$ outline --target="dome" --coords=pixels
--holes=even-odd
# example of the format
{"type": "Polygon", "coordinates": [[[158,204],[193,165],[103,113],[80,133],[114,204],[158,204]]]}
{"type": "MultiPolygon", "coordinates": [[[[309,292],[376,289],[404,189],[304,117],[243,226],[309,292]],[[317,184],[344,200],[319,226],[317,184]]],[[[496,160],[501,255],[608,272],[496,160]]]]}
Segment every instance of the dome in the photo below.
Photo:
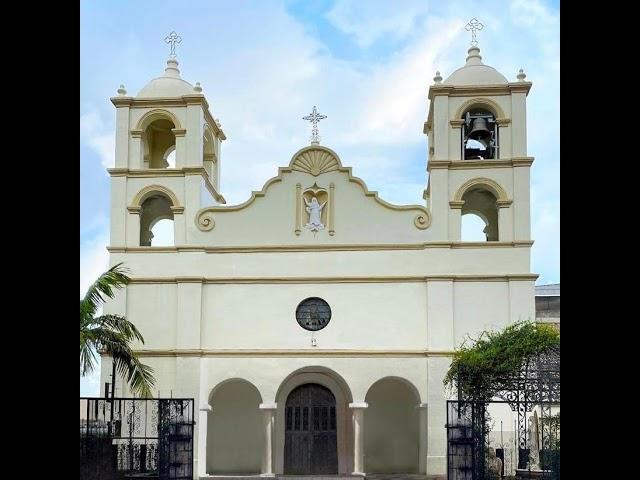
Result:
{"type": "Polygon", "coordinates": [[[153,79],[141,89],[137,96],[138,98],[145,97],[180,97],[184,95],[194,94],[194,86],[180,77],[180,73],[177,67],[179,62],[174,58],[170,58],[167,62],[167,67],[163,76],[153,79]]]}
{"type": "Polygon", "coordinates": [[[468,51],[468,56],[466,60],[466,64],[462,67],[454,71],[443,83],[450,85],[484,85],[507,84],[509,83],[506,77],[505,77],[494,68],[482,63],[482,58],[479,54],[479,47],[473,46],[468,51]]]}

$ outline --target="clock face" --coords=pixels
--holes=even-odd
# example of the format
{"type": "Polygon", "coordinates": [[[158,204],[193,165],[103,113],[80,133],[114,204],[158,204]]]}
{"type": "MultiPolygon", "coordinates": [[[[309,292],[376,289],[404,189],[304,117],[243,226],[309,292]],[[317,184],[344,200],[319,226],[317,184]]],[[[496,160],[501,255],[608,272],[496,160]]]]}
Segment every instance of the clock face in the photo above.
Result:
{"type": "Polygon", "coordinates": [[[306,330],[315,331],[322,329],[328,324],[331,318],[331,310],[327,302],[320,298],[316,297],[312,297],[304,300],[299,304],[296,310],[296,319],[300,326],[306,330]]]}

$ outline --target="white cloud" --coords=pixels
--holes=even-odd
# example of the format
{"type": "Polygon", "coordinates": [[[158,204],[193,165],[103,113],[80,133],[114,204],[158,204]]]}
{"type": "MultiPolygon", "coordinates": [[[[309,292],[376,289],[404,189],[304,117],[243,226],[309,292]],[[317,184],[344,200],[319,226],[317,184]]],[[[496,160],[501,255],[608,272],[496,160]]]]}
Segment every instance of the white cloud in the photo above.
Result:
{"type": "Polygon", "coordinates": [[[93,109],[80,116],[80,128],[81,140],[98,153],[100,157],[101,163],[104,168],[112,168],[115,163],[115,135],[114,130],[111,125],[106,125],[98,111],[93,109]]]}
{"type": "Polygon", "coordinates": [[[408,36],[415,31],[418,17],[426,14],[429,9],[427,0],[405,0],[401,2],[393,2],[386,0],[367,0],[366,5],[360,0],[337,0],[327,15],[327,19],[337,28],[347,34],[354,36],[357,44],[362,48],[368,47],[383,37],[388,41],[390,37],[400,40],[408,36]]]}
{"type": "MultiPolygon", "coordinates": [[[[179,59],[183,78],[202,83],[214,117],[219,117],[229,139],[222,146],[221,192],[230,204],[240,203],[277,173],[277,167],[287,164],[297,149],[308,144],[310,129],[301,119],[314,105],[329,118],[320,123],[321,143],[335,150],[350,167],[386,200],[399,203],[422,203],[421,192],[427,177],[424,168],[427,157],[426,138],[421,131],[428,109],[427,91],[437,69],[445,78],[464,63],[470,35],[463,28],[478,6],[466,0],[441,4],[407,0],[401,2],[337,0],[325,18],[363,48],[371,47],[369,59],[341,59],[310,30],[276,3],[257,2],[251,9],[224,8],[215,13],[219,28],[199,31],[197,45],[179,59]],[[380,41],[398,44],[385,56],[374,55],[380,41]]],[[[559,184],[558,180],[559,148],[559,37],[558,14],[537,0],[506,3],[490,0],[486,7],[492,16],[478,17],[485,25],[479,39],[484,60],[514,81],[517,70],[523,67],[534,84],[528,100],[529,153],[537,158],[532,170],[532,228],[534,240],[533,271],[556,272],[559,247],[559,184]]],[[[99,153],[103,165],[113,165],[113,128],[95,108],[81,116],[82,141],[99,153]]],[[[134,92],[157,73],[154,69],[137,78],[143,68],[132,66],[111,83],[125,82],[134,92]]]]}
{"type": "Polygon", "coordinates": [[[80,297],[83,297],[87,289],[97,278],[109,268],[109,255],[106,249],[109,241],[109,234],[106,230],[101,232],[89,239],[81,242],[80,251],[80,297]]]}

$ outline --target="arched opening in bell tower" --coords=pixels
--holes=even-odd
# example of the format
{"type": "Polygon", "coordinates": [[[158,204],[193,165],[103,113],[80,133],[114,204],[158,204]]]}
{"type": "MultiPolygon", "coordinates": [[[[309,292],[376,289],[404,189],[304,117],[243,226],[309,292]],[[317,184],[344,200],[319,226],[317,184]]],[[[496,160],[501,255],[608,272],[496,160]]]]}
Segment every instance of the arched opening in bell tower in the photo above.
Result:
{"type": "Polygon", "coordinates": [[[473,108],[466,111],[462,118],[464,122],[462,126],[462,158],[466,160],[471,160],[494,159],[498,158],[499,143],[498,132],[498,127],[494,113],[485,108],[473,108]]]}
{"type": "Polygon", "coordinates": [[[461,241],[498,241],[499,239],[497,198],[492,192],[480,186],[468,190],[463,194],[462,199],[464,202],[461,213],[462,217],[461,241]]]}
{"type": "Polygon", "coordinates": [[[141,205],[140,218],[140,246],[174,246],[174,215],[171,207],[173,206],[171,200],[163,194],[155,192],[148,196],[141,205]]]}
{"type": "Polygon", "coordinates": [[[176,137],[172,130],[176,128],[174,122],[168,118],[158,118],[150,123],[144,130],[142,136],[144,151],[144,168],[156,169],[161,168],[175,168],[175,159],[176,137]],[[174,157],[173,166],[168,159],[173,152],[174,157]]]}

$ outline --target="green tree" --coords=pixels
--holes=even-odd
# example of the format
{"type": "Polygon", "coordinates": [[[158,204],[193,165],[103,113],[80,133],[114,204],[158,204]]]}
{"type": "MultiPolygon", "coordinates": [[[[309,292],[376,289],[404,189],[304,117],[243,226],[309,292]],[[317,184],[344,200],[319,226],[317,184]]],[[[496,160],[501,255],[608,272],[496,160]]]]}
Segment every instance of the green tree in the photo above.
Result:
{"type": "Polygon", "coordinates": [[[90,286],[85,295],[80,301],[80,361],[81,375],[85,376],[93,371],[97,363],[97,352],[102,352],[112,357],[117,371],[128,383],[132,392],[143,397],[152,397],[151,391],[155,381],[152,368],[140,362],[130,346],[130,342],[137,340],[144,344],[144,339],[134,325],[122,316],[110,314],[96,316],[97,311],[107,298],[113,298],[116,290],[128,284],[129,280],[126,269],[121,264],[117,264],[104,273],[90,286]]]}

